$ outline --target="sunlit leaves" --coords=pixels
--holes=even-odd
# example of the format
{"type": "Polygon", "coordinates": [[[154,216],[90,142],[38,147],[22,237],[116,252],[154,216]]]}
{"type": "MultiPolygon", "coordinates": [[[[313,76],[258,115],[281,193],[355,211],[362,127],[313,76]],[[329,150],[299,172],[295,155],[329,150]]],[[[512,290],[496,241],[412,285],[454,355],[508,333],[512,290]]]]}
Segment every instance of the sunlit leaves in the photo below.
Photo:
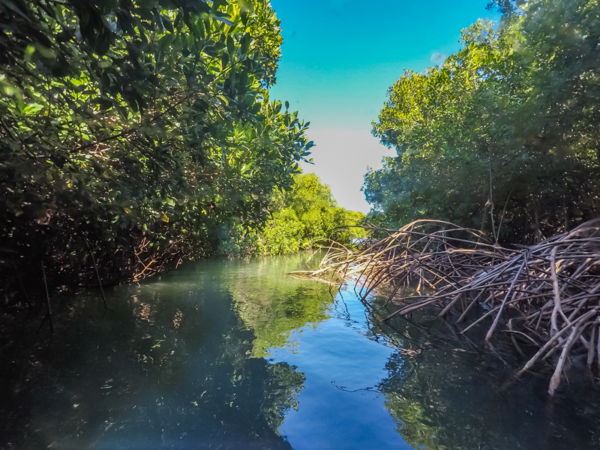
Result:
{"type": "Polygon", "coordinates": [[[70,1],[59,3],[42,1],[35,4],[0,2],[0,11],[10,32],[0,44],[7,51],[1,60],[0,101],[2,156],[0,160],[0,179],[7,193],[0,202],[5,221],[18,215],[24,235],[34,226],[31,218],[48,217],[62,225],[53,230],[56,236],[73,234],[73,229],[83,229],[111,264],[114,251],[130,256],[141,238],[150,243],[143,249],[171,248],[169,255],[197,256],[215,250],[215,229],[232,221],[244,227],[258,226],[266,220],[273,188],[291,186],[298,162],[310,154],[304,134],[307,127],[268,99],[267,87],[273,83],[282,41],[278,21],[268,2],[256,0],[172,3],[166,0],[140,0],[130,3],[105,2],[98,5],[70,1]]]}
{"type": "MultiPolygon", "coordinates": [[[[600,136],[598,129],[599,71],[597,55],[599,18],[593,0],[516,2],[520,9],[513,9],[498,28],[482,20],[462,32],[464,47],[438,67],[428,69],[423,73],[406,72],[388,91],[388,100],[374,126],[374,133],[385,144],[397,148],[398,157],[386,159],[383,170],[368,172],[364,192],[377,210],[384,212],[390,224],[406,223],[421,217],[449,219],[471,227],[484,228],[491,231],[502,219],[504,238],[515,241],[532,240],[560,231],[596,214],[600,195],[593,180],[597,177],[600,136]]],[[[507,9],[514,2],[493,2],[507,9]]]]}
{"type": "Polygon", "coordinates": [[[364,218],[363,214],[349,211],[337,206],[328,186],[323,184],[315,174],[301,174],[295,170],[294,183],[289,190],[275,190],[270,207],[274,212],[264,226],[249,233],[234,227],[229,230],[229,239],[222,243],[221,251],[229,255],[248,254],[287,254],[303,249],[325,245],[331,240],[348,245],[353,238],[366,236],[364,230],[359,228],[345,228],[352,225],[361,225],[364,218]]]}

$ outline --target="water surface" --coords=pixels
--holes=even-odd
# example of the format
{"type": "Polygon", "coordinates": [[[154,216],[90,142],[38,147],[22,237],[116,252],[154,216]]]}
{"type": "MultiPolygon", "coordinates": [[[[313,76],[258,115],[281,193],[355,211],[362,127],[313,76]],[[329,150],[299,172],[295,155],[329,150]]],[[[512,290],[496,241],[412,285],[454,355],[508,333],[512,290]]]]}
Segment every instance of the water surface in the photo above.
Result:
{"type": "MultiPolygon", "coordinates": [[[[546,394],[547,378],[531,376],[505,387],[518,361],[495,356],[457,335],[444,322],[425,317],[415,317],[415,324],[399,318],[384,326],[356,297],[351,287],[338,292],[325,283],[297,280],[285,273],[305,266],[306,254],[287,257],[230,261],[205,261],[187,265],[148,282],[109,289],[110,311],[104,311],[97,292],[86,292],[56,301],[56,333],[52,338],[45,329],[37,336],[33,325],[24,328],[18,340],[3,338],[0,419],[0,448],[110,449],[378,449],[484,450],[599,449],[598,395],[587,383],[572,384],[552,402],[546,394]]],[[[369,302],[381,305],[382,299],[372,298],[369,302]]]]}

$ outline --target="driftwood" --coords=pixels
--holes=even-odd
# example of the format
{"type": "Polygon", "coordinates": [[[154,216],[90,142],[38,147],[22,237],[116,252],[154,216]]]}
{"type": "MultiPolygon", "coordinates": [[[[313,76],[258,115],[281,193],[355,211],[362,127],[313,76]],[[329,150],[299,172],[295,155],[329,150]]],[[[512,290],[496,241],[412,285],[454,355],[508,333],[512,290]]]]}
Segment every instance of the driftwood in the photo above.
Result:
{"type": "Polygon", "coordinates": [[[600,372],[600,283],[600,218],[583,224],[570,232],[559,235],[533,246],[508,249],[493,243],[481,232],[460,227],[447,222],[420,220],[396,230],[372,228],[389,236],[368,245],[362,251],[353,251],[342,246],[332,246],[323,260],[319,270],[295,274],[314,278],[354,282],[358,294],[363,300],[380,286],[391,285],[390,301],[402,306],[383,320],[431,306],[441,306],[441,317],[460,304],[464,308],[456,323],[463,322],[475,304],[480,304],[481,315],[461,331],[465,333],[479,324],[491,321],[485,338],[488,342],[497,334],[501,325],[505,326],[517,351],[523,355],[516,338],[527,344],[541,347],[516,375],[529,371],[537,361],[554,360],[555,370],[548,390],[552,395],[558,387],[570,356],[583,350],[587,357],[587,367],[592,371],[595,358],[600,372]],[[396,298],[402,286],[418,284],[416,296],[396,298]]]}

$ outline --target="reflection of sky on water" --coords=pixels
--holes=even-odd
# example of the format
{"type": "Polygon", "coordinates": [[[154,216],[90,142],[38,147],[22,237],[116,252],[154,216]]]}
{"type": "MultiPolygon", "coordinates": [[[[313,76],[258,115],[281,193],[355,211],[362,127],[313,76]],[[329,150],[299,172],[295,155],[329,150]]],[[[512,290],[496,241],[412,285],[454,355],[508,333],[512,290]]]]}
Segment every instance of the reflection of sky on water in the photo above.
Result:
{"type": "Polygon", "coordinates": [[[188,265],[147,283],[111,288],[108,298],[112,310],[104,311],[96,291],[57,302],[55,337],[36,337],[35,329],[21,334],[17,345],[2,349],[2,355],[16,362],[0,369],[0,449],[41,448],[123,450],[185,449],[316,450],[324,449],[529,450],[599,449],[597,393],[576,390],[580,384],[569,385],[569,394],[556,397],[553,412],[548,410],[547,379],[528,377],[504,390],[500,387],[514,370],[483,350],[461,346],[442,321],[429,317],[414,318],[419,326],[400,319],[384,326],[367,313],[350,288],[332,302],[328,284],[294,279],[284,273],[305,267],[305,255],[244,261],[206,261],[188,265]]]}
{"type": "Polygon", "coordinates": [[[347,307],[347,317],[351,320],[345,320],[344,315],[333,311],[330,319],[319,324],[317,328],[305,327],[294,331],[290,337],[293,347],[271,349],[272,362],[286,362],[298,368],[306,377],[299,399],[300,406],[298,410],[289,410],[280,431],[296,450],[341,449],[411,449],[395,430],[396,426],[384,404],[385,397],[377,391],[377,386],[388,374],[385,366],[390,356],[395,350],[366,338],[368,328],[365,320],[364,307],[351,293],[345,291],[344,296],[347,307]]]}

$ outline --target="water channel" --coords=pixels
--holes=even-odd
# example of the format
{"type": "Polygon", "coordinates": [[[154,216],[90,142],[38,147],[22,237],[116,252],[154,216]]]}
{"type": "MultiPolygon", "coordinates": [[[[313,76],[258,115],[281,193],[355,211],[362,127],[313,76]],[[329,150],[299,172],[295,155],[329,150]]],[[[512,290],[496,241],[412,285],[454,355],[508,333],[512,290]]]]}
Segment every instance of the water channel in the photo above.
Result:
{"type": "MultiPolygon", "coordinates": [[[[392,320],[387,326],[357,299],[351,287],[331,292],[328,284],[294,279],[285,273],[306,267],[306,254],[261,259],[205,261],[189,264],[146,282],[107,289],[110,310],[104,311],[97,290],[55,300],[55,336],[45,329],[37,336],[35,327],[26,328],[18,342],[4,342],[1,357],[0,449],[87,449],[118,450],[183,449],[280,449],[313,450],[325,449],[530,450],[565,449],[582,450],[600,448],[600,396],[587,385],[573,383],[551,402],[546,394],[547,378],[532,376],[506,386],[516,362],[479,350],[439,320],[425,317],[392,320]]],[[[372,305],[383,301],[372,297],[372,305]]]]}

